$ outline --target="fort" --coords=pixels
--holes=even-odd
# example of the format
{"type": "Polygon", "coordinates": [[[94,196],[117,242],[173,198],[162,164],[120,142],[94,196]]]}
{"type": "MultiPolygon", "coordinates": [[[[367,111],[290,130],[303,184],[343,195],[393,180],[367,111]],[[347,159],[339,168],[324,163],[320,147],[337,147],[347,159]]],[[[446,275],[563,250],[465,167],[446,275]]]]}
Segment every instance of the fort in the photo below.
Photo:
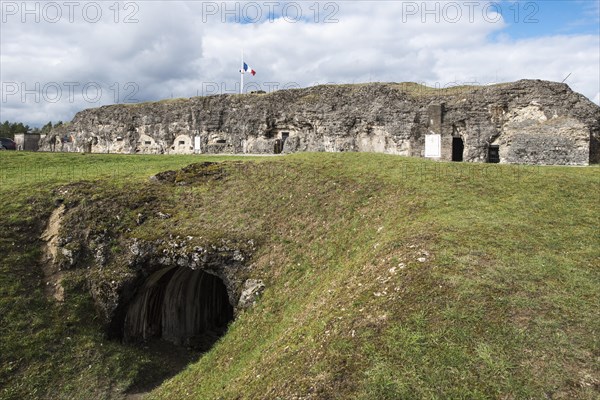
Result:
{"type": "Polygon", "coordinates": [[[516,82],[484,86],[467,86],[436,89],[413,83],[379,83],[317,86],[308,88],[239,95],[218,95],[185,99],[172,99],[148,103],[110,105],[79,112],[71,122],[55,128],[40,144],[43,151],[143,154],[272,154],[302,152],[341,152],[345,151],[376,152],[451,161],[506,163],[548,165],[587,165],[600,162],[600,107],[565,84],[538,80],[521,80],[516,82]]]}

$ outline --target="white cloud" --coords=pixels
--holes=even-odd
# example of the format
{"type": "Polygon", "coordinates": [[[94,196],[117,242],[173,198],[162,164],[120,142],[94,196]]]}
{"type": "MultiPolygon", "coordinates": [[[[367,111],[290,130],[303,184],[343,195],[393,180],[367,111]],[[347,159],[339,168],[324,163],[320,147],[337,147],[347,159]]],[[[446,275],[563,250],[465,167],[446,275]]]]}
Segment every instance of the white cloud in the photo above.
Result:
{"type": "Polygon", "coordinates": [[[35,23],[31,15],[26,15],[28,22],[22,23],[22,9],[13,15],[4,4],[13,3],[20,7],[20,2],[3,2],[0,47],[0,77],[3,85],[0,118],[40,125],[50,120],[69,120],[78,110],[124,100],[128,95],[140,101],[155,100],[168,97],[187,97],[214,90],[234,92],[239,81],[240,49],[244,48],[247,62],[259,73],[245,81],[269,90],[271,82],[304,86],[328,82],[345,83],[371,81],[414,81],[443,85],[456,81],[485,83],[530,78],[560,81],[572,73],[567,81],[571,88],[600,103],[600,38],[588,35],[555,35],[514,40],[501,16],[481,3],[471,10],[463,6],[458,15],[449,5],[456,2],[428,3],[429,13],[419,8],[423,2],[319,2],[318,15],[313,2],[302,3],[303,21],[292,23],[294,15],[281,15],[287,3],[276,5],[274,21],[268,21],[267,8],[263,6],[261,22],[252,24],[224,23],[222,18],[237,19],[246,3],[240,3],[237,14],[224,15],[220,2],[147,2],[129,2],[129,9],[121,9],[116,23],[112,2],[101,3],[103,16],[96,24],[88,22],[90,16],[75,13],[72,24],[65,13],[58,23],[46,23],[42,12],[40,23],[35,23]],[[95,103],[93,90],[85,97],[82,88],[87,83],[98,83],[103,93],[95,103]],[[48,101],[52,96],[52,81],[64,90],[59,102],[48,101]],[[34,90],[37,83],[42,92],[37,100],[32,93],[21,90],[34,90]],[[70,82],[78,82],[71,100],[68,95],[70,82]],[[140,22],[122,23],[127,14],[140,22]],[[322,23],[327,16],[338,23],[322,23]],[[208,16],[207,5],[214,13],[208,16]]]}
{"type": "Polygon", "coordinates": [[[551,37],[539,38],[497,43],[489,43],[482,47],[459,51],[455,49],[439,50],[436,55],[437,63],[435,70],[439,78],[455,76],[463,79],[472,76],[478,79],[483,79],[485,84],[495,80],[504,81],[516,80],[525,78],[561,81],[571,73],[567,81],[573,89],[586,94],[589,98],[593,98],[600,85],[599,81],[600,55],[592,49],[599,47],[599,38],[592,36],[555,36],[551,37]],[[490,80],[486,76],[495,78],[490,80]],[[478,72],[473,66],[480,69],[478,72]]]}

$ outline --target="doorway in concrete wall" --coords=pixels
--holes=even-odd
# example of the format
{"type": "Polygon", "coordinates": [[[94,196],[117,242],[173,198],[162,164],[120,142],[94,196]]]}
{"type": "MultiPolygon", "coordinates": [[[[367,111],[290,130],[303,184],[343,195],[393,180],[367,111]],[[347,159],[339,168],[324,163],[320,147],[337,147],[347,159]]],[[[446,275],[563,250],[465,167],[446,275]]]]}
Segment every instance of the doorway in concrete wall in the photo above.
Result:
{"type": "Polygon", "coordinates": [[[290,133],[288,132],[282,132],[281,142],[282,152],[284,147],[286,141],[289,137],[290,133]]]}
{"type": "Polygon", "coordinates": [[[497,145],[490,145],[488,148],[488,163],[499,163],[500,161],[499,150],[499,146],[497,145]]]}
{"type": "Polygon", "coordinates": [[[459,162],[463,162],[464,143],[462,138],[458,137],[453,137],[452,144],[452,161],[459,162]]]}
{"type": "Polygon", "coordinates": [[[283,146],[282,143],[281,139],[276,139],[274,143],[274,154],[281,154],[283,146]]]}
{"type": "Polygon", "coordinates": [[[281,139],[277,139],[275,140],[274,149],[274,153],[277,154],[281,154],[283,151],[286,140],[289,138],[289,132],[282,132],[281,135],[281,139]]]}

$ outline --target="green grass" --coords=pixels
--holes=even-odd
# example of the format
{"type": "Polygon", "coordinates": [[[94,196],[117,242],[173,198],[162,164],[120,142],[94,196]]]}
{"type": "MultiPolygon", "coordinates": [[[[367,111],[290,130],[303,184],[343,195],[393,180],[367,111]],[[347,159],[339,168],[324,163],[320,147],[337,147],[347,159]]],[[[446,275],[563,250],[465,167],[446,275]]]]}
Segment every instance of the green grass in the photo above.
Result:
{"type": "MultiPolygon", "coordinates": [[[[119,398],[124,390],[160,366],[160,361],[138,349],[103,339],[85,284],[85,275],[74,271],[67,276],[67,301],[60,307],[43,298],[39,261],[42,243],[37,239],[58,197],[67,197],[78,202],[78,215],[84,223],[149,240],[172,235],[201,237],[208,241],[226,238],[257,241],[258,249],[251,260],[253,277],[265,280],[267,288],[257,306],[239,315],[226,334],[211,351],[148,395],[149,399],[269,399],[314,398],[337,399],[519,399],[523,398],[594,399],[600,395],[598,334],[599,272],[598,167],[576,168],[436,163],[425,160],[375,154],[301,154],[285,157],[250,159],[223,165],[224,178],[181,187],[148,183],[147,176],[195,162],[236,159],[231,157],[44,154],[0,153],[0,200],[3,205],[0,221],[0,398],[119,398]],[[133,222],[137,213],[151,210],[171,213],[170,220],[153,219],[139,226],[133,222]],[[67,194],[55,189],[83,180],[90,183],[71,185],[67,194]]],[[[116,238],[114,252],[122,251],[116,238]]]]}

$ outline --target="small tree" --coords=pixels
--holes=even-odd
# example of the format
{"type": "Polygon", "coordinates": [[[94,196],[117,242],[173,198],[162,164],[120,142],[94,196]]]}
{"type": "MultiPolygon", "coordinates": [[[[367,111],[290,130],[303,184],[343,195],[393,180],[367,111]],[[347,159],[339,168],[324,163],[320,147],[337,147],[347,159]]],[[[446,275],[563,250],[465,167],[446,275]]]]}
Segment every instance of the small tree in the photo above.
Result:
{"type": "Polygon", "coordinates": [[[42,127],[40,132],[42,133],[40,134],[48,134],[51,130],[53,127],[52,122],[50,121],[42,127]]]}

